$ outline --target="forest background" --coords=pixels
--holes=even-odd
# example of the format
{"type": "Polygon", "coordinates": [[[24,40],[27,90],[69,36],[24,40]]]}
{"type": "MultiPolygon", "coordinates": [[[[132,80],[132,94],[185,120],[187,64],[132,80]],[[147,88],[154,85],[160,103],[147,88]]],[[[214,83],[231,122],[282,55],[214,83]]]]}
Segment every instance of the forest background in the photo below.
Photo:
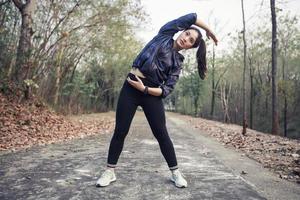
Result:
{"type": "MultiPolygon", "coordinates": [[[[65,114],[75,114],[97,112],[104,112],[115,109],[119,92],[134,59],[146,43],[136,35],[150,23],[149,17],[140,0],[71,0],[67,1],[57,0],[46,1],[26,0],[0,0],[0,89],[3,94],[15,93],[8,84],[14,83],[22,91],[18,96],[20,102],[28,100],[34,96],[40,98],[58,112],[65,114]]],[[[285,2],[281,1],[273,7],[276,21],[272,21],[270,1],[262,1],[267,8],[259,15],[255,16],[261,23],[257,27],[247,26],[247,19],[239,19],[245,22],[240,29],[229,32],[223,32],[223,25],[212,19],[209,24],[219,37],[221,42],[225,37],[228,41],[227,51],[217,52],[213,42],[207,41],[208,77],[204,80],[200,79],[196,70],[195,51],[184,51],[185,60],[181,76],[172,94],[164,100],[166,110],[187,114],[199,117],[243,125],[259,131],[295,138],[300,138],[300,74],[299,15],[292,14],[282,8],[285,2]],[[276,105],[278,130],[274,130],[274,99],[276,105]],[[276,41],[274,37],[274,25],[276,25],[276,41]],[[272,95],[272,89],[276,89],[276,96],[272,95]],[[274,60],[277,68],[274,75],[274,60]]],[[[247,7],[241,6],[241,12],[247,11],[247,7]]],[[[243,5],[243,0],[236,3],[243,5]]]]}

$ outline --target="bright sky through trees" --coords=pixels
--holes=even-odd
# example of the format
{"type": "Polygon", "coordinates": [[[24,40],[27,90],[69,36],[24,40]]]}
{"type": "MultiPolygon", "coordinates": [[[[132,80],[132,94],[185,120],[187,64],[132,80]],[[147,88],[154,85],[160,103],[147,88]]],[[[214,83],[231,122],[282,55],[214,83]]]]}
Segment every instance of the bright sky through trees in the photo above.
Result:
{"type": "MultiPolygon", "coordinates": [[[[226,34],[231,33],[236,33],[236,30],[242,30],[242,23],[241,0],[228,0],[224,1],[220,0],[151,0],[140,0],[149,16],[148,22],[145,29],[139,34],[143,41],[148,42],[157,32],[162,25],[168,21],[190,12],[195,12],[206,22],[213,28],[216,20],[218,24],[216,32],[222,32],[218,35],[222,40],[219,44],[218,49],[221,50],[227,48],[226,38],[226,34]],[[220,31],[217,29],[223,29],[220,31]]],[[[270,10],[270,4],[269,0],[244,0],[245,9],[246,23],[247,28],[256,27],[257,25],[261,25],[262,17],[270,17],[271,21],[270,10]]],[[[300,13],[300,0],[281,0],[277,2],[277,6],[282,9],[284,13],[289,12],[293,15],[300,13]]]]}

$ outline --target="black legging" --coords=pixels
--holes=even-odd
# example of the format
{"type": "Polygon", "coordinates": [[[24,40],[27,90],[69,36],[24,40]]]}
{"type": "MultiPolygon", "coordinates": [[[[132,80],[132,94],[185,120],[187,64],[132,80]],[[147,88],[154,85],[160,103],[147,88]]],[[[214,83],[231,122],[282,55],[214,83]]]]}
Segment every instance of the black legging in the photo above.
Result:
{"type": "MultiPolygon", "coordinates": [[[[148,94],[147,96],[142,92],[136,89],[132,86],[125,80],[119,96],[116,113],[116,123],[114,133],[110,143],[107,162],[107,167],[115,167],[123,148],[124,140],[127,135],[133,118],[135,113],[138,106],[142,107],[146,117],[148,121],[152,131],[156,139],[158,140],[161,151],[171,170],[177,169],[177,161],[173,144],[168,134],[166,126],[165,113],[162,98],[148,94]]],[[[141,78],[142,82],[147,86],[152,87],[158,87],[146,79],[141,78]]],[[[136,80],[133,74],[129,73],[128,75],[131,79],[136,80]]]]}

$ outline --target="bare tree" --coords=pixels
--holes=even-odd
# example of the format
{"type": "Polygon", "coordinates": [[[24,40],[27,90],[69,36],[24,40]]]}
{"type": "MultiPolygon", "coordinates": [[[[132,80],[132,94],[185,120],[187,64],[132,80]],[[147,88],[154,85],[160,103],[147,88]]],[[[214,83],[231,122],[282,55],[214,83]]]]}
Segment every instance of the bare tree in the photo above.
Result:
{"type": "Polygon", "coordinates": [[[243,25],[243,32],[242,30],[243,35],[244,51],[244,61],[243,78],[243,97],[243,127],[242,134],[245,135],[246,133],[247,124],[246,107],[246,103],[245,99],[246,93],[246,85],[245,81],[246,77],[246,70],[247,64],[246,60],[247,56],[247,51],[246,34],[245,19],[244,6],[244,2],[245,1],[241,0],[242,13],[243,25]]]}
{"type": "MultiPolygon", "coordinates": [[[[212,68],[211,70],[212,78],[211,87],[212,91],[211,98],[211,105],[210,116],[212,119],[214,118],[215,110],[216,95],[217,89],[219,85],[220,80],[222,79],[227,70],[226,68],[222,73],[221,73],[219,77],[216,77],[217,73],[216,64],[216,48],[215,44],[212,44],[212,58],[211,63],[212,68]]],[[[217,35],[221,35],[223,28],[227,25],[225,24],[221,27],[219,27],[219,24],[217,20],[215,18],[214,25],[214,30],[219,34],[217,35]]],[[[219,41],[222,41],[225,37],[229,35],[230,34],[227,34],[220,38],[219,37],[219,41]]]]}
{"type": "Polygon", "coordinates": [[[212,59],[212,93],[211,106],[211,110],[210,114],[212,119],[214,118],[214,109],[215,103],[216,89],[218,86],[219,85],[215,83],[215,46],[213,43],[212,59]]]}
{"type": "Polygon", "coordinates": [[[222,85],[220,87],[220,98],[222,105],[224,116],[223,120],[224,120],[225,123],[228,123],[230,120],[229,111],[229,107],[228,103],[231,90],[231,83],[226,83],[226,81],[224,81],[222,85]]]}
{"type": "Polygon", "coordinates": [[[250,100],[249,104],[250,106],[249,111],[250,109],[250,128],[253,129],[253,112],[254,96],[254,85],[253,87],[254,81],[254,66],[253,61],[251,57],[249,57],[249,64],[250,80],[250,100]]]}
{"type": "Polygon", "coordinates": [[[276,78],[277,70],[277,26],[276,19],[275,4],[275,0],[270,0],[271,8],[272,29],[272,134],[278,135],[279,133],[279,129],[278,110],[278,97],[277,82],[276,78]]]}

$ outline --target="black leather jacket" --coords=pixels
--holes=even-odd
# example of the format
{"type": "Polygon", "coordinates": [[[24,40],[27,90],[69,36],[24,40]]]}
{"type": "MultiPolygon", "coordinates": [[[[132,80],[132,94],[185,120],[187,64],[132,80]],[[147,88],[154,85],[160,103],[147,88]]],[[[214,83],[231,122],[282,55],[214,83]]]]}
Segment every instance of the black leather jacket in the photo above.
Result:
{"type": "Polygon", "coordinates": [[[145,46],[137,57],[134,61],[132,67],[138,68],[146,77],[148,79],[157,84],[162,90],[162,97],[164,98],[170,94],[173,90],[178,79],[182,68],[181,66],[184,60],[184,56],[177,51],[173,47],[173,42],[174,44],[173,36],[179,31],[185,30],[195,23],[197,17],[196,13],[191,13],[178,18],[171,21],[162,26],[157,35],[145,46]]]}

